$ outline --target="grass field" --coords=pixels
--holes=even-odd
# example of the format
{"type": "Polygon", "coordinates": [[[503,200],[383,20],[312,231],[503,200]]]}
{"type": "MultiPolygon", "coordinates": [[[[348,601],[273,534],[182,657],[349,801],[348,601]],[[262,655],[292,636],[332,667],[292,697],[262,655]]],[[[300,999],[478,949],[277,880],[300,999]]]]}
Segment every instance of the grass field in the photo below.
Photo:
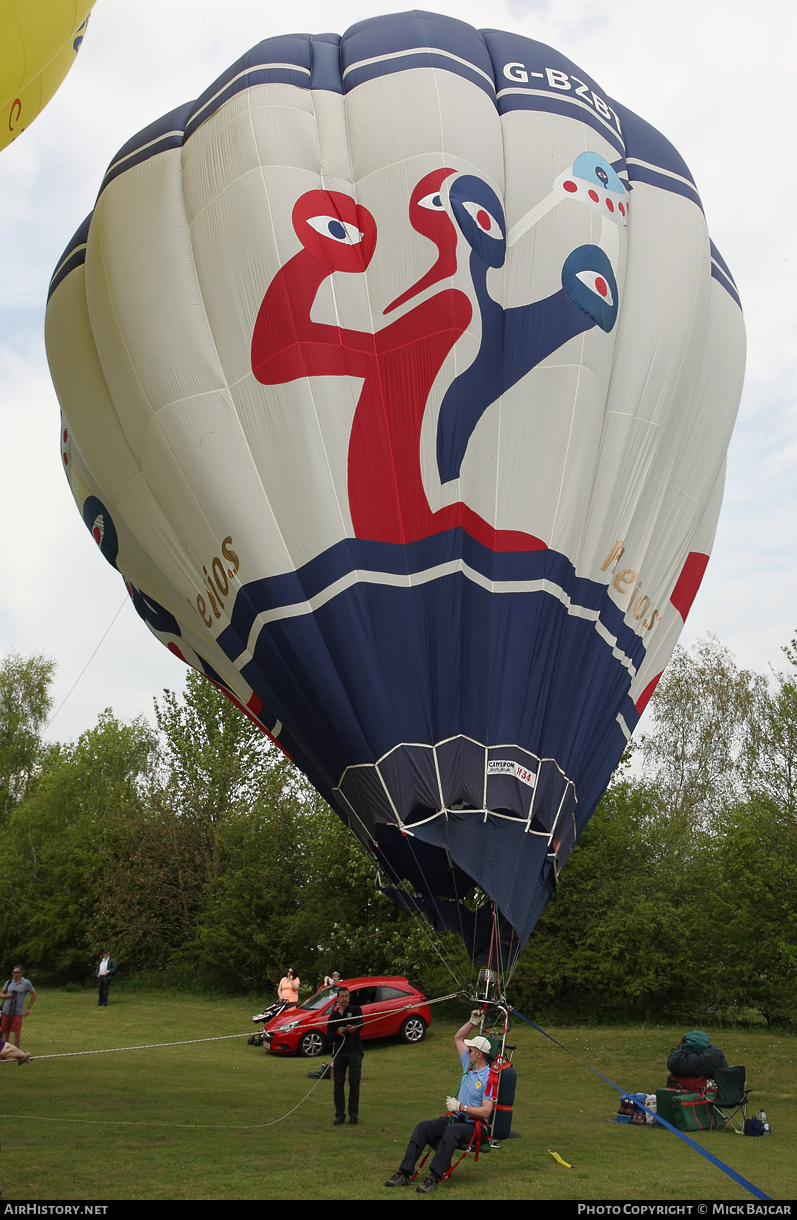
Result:
{"type": "MultiPolygon", "coordinates": [[[[443,1112],[445,1095],[460,1081],[450,1024],[437,1021],[418,1047],[387,1041],[368,1045],[364,1059],[360,1126],[333,1128],[332,1085],[323,1080],[296,1112],[276,1126],[246,1129],[282,1116],[307,1094],[313,1061],[276,1058],[239,1040],[0,1066],[3,1200],[385,1199],[422,1201],[412,1190],[385,1190],[382,1182],[395,1171],[415,1122],[443,1112]],[[193,1129],[177,1124],[209,1124],[193,1129]]],[[[752,1200],[752,1196],[667,1131],[607,1123],[619,1104],[615,1091],[535,1031],[523,1026],[512,1031],[519,1079],[513,1127],[520,1135],[474,1165],[469,1156],[433,1199],[752,1200]],[[562,1169],[547,1153],[555,1150],[574,1167],[562,1169]]],[[[117,989],[103,1010],[92,994],[42,990],[24,1029],[23,1046],[37,1055],[252,1031],[248,1002],[117,989]]],[[[701,1133],[694,1138],[776,1200],[797,1197],[797,1039],[761,1030],[708,1030],[732,1063],[745,1063],[755,1110],[766,1108],[774,1133],[765,1139],[744,1139],[725,1131],[701,1133]]],[[[652,1091],[666,1082],[665,1060],[684,1030],[650,1027],[551,1030],[563,1043],[625,1089],[652,1091]]]]}

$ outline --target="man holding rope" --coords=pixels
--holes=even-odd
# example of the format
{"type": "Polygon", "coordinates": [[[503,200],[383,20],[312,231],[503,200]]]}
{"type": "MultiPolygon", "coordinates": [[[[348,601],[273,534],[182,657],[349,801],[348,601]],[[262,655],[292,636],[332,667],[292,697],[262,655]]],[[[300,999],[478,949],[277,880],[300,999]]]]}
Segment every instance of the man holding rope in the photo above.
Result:
{"type": "Polygon", "coordinates": [[[348,1071],[349,1085],[349,1124],[355,1126],[358,1122],[360,1085],[363,1053],[360,1032],[363,1022],[362,1010],[359,1006],[350,1004],[350,993],[346,987],[339,987],[337,1003],[332,1009],[327,1031],[327,1039],[334,1042],[334,1053],[333,1072],[335,1114],[334,1125],[342,1125],[345,1121],[346,1110],[344,1088],[345,1077],[348,1071]]]}
{"type": "Polygon", "coordinates": [[[384,1185],[388,1187],[409,1186],[417,1160],[427,1144],[439,1141],[427,1179],[415,1189],[420,1193],[431,1193],[436,1190],[439,1182],[449,1169],[454,1149],[468,1147],[474,1138],[476,1124],[481,1124],[480,1138],[488,1138],[488,1126],[494,1102],[486,1096],[490,1072],[491,1046],[489,1039],[481,1035],[471,1038],[466,1037],[480,1023],[482,1014],[475,1008],[469,1019],[455,1034],[454,1039],[464,1073],[458,1092],[460,1096],[446,1098],[447,1113],[439,1118],[420,1123],[416,1126],[399,1169],[384,1185]]]}

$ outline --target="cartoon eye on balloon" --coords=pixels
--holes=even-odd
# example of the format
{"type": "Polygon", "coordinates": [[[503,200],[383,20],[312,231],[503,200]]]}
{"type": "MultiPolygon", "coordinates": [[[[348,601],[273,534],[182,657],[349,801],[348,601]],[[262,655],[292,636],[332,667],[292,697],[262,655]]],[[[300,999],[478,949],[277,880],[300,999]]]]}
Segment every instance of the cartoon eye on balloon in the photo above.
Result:
{"type": "Polygon", "coordinates": [[[441,193],[441,187],[444,181],[457,172],[449,167],[442,167],[427,174],[417,183],[410,197],[408,213],[412,228],[433,243],[437,248],[438,254],[435,262],[420,279],[407,288],[384,309],[383,313],[387,315],[426,289],[453,275],[456,270],[456,230],[446,210],[441,193]]]}
{"type": "Polygon", "coordinates": [[[587,182],[591,181],[602,185],[605,189],[617,193],[624,193],[625,187],[610,162],[599,154],[592,152],[585,152],[576,157],[570,171],[574,176],[587,182]]]}
{"type": "Polygon", "coordinates": [[[325,215],[308,218],[307,223],[322,236],[329,237],[333,240],[344,244],[355,245],[362,241],[364,234],[356,225],[341,221],[337,218],[325,215]]]}
{"type": "Polygon", "coordinates": [[[576,278],[584,284],[601,298],[610,306],[614,305],[614,297],[611,288],[606,278],[597,272],[591,271],[582,271],[576,273],[576,278]]]}
{"type": "Polygon", "coordinates": [[[503,240],[504,236],[503,229],[494,216],[478,203],[467,201],[462,205],[479,227],[480,231],[497,240],[503,240]]]}
{"type": "Polygon", "coordinates": [[[489,266],[498,268],[503,265],[506,253],[505,220],[502,205],[496,193],[482,180],[470,175],[463,175],[455,180],[450,189],[449,198],[456,221],[475,254],[489,266]]]}

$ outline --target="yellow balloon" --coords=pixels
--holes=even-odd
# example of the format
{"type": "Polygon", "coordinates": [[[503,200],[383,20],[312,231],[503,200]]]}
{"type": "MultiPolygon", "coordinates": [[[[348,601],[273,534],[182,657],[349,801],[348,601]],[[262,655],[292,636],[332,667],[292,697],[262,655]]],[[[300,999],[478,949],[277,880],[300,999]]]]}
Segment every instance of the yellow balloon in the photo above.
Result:
{"type": "Polygon", "coordinates": [[[0,0],[0,144],[0,149],[5,147],[30,125],[55,93],[70,69],[84,35],[94,0],[0,0]]]}

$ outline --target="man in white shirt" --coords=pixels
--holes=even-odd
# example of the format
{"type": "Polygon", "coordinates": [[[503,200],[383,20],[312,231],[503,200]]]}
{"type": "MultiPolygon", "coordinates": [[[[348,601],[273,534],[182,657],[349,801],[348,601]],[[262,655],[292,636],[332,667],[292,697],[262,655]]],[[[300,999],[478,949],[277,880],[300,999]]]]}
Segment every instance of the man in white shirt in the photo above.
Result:
{"type": "Polygon", "coordinates": [[[97,965],[95,972],[95,976],[98,980],[99,986],[99,991],[98,1006],[107,1006],[109,988],[111,980],[116,971],[116,965],[115,960],[111,957],[110,952],[106,949],[97,965]]]}

